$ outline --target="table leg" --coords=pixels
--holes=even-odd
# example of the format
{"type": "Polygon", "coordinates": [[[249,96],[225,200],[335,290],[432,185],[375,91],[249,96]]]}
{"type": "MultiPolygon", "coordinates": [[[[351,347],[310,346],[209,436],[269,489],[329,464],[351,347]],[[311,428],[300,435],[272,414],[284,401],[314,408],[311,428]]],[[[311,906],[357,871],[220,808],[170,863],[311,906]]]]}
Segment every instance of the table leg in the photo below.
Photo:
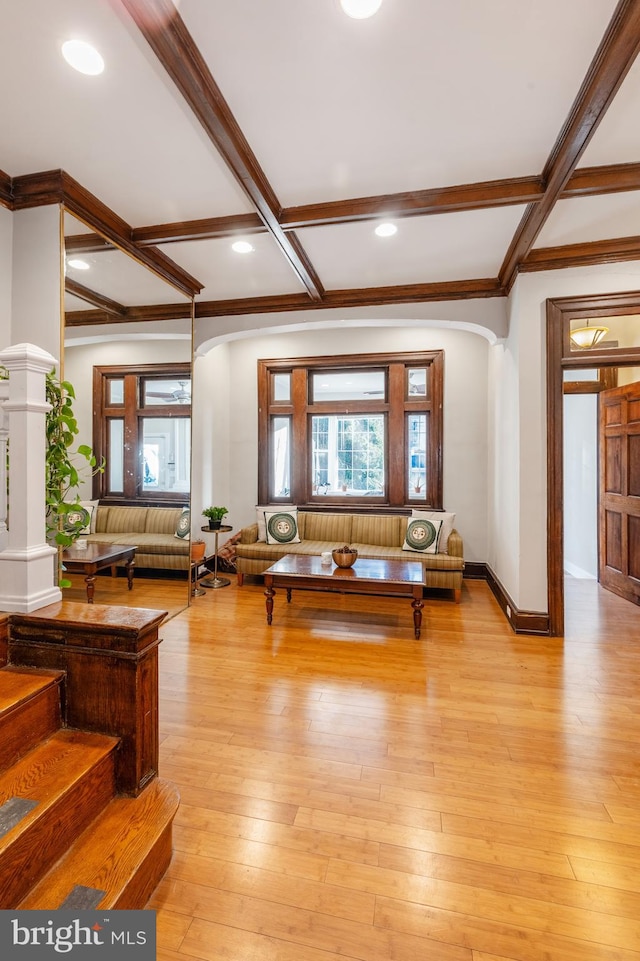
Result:
{"type": "Polygon", "coordinates": [[[135,561],[133,558],[125,563],[125,567],[128,581],[128,589],[131,590],[133,589],[133,582],[135,561]]]}
{"type": "Polygon", "coordinates": [[[267,618],[267,624],[271,626],[272,620],[272,615],[274,603],[273,599],[276,592],[271,585],[267,585],[265,589],[266,606],[267,618]]]}
{"type": "Polygon", "coordinates": [[[422,610],[424,605],[421,597],[415,596],[411,605],[413,609],[414,627],[415,638],[419,640],[421,632],[422,610]]]}
{"type": "Polygon", "coordinates": [[[90,605],[94,603],[93,597],[94,599],[95,585],[96,576],[97,575],[94,574],[86,576],[85,581],[86,585],[87,601],[90,605]]]}
{"type": "Polygon", "coordinates": [[[292,602],[291,601],[292,592],[292,588],[286,588],[287,600],[288,603],[292,602]]]}

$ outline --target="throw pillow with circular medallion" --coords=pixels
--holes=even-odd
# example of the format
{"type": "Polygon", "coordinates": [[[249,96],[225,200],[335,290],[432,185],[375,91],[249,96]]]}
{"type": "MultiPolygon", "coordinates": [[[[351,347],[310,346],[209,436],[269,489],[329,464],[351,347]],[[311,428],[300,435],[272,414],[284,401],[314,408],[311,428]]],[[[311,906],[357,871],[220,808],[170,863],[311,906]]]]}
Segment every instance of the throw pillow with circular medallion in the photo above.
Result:
{"type": "Polygon", "coordinates": [[[78,506],[68,511],[64,515],[63,528],[66,533],[73,533],[87,534],[90,532],[91,516],[91,512],[84,507],[78,506]]]}
{"type": "Polygon", "coordinates": [[[183,508],[183,511],[178,520],[174,536],[183,539],[188,537],[190,533],[190,508],[183,508]]]}
{"type": "Polygon", "coordinates": [[[442,521],[434,521],[423,519],[411,519],[408,524],[403,545],[403,550],[425,553],[437,553],[439,536],[442,528],[442,521]]]}
{"type": "Polygon", "coordinates": [[[269,512],[265,512],[266,539],[268,544],[279,544],[300,543],[300,538],[298,532],[297,512],[285,511],[269,512]]]}

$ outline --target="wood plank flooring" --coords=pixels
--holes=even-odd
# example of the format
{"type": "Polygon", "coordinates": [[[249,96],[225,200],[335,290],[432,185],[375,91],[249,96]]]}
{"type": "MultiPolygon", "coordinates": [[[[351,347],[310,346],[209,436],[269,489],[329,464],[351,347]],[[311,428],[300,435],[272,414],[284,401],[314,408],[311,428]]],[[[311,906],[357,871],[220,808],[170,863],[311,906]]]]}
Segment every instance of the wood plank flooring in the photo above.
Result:
{"type": "MultiPolygon", "coordinates": [[[[129,592],[126,577],[120,576],[112,578],[110,574],[96,576],[95,587],[94,604],[101,604],[164,610],[172,617],[186,608],[189,598],[189,586],[186,581],[173,578],[151,578],[138,574],[134,575],[133,589],[129,592]]],[[[72,586],[63,589],[63,600],[85,603],[87,599],[85,579],[83,574],[65,574],[72,586]]]]}
{"type": "Polygon", "coordinates": [[[640,609],[586,581],[567,582],[567,633],[561,640],[513,635],[485,582],[465,580],[461,605],[445,597],[426,600],[421,641],[414,641],[410,604],[401,600],[294,592],[290,605],[279,591],[272,626],[267,628],[262,584],[252,579],[238,590],[233,578],[231,587],[209,592],[164,626],[161,650],[161,775],[176,782],[182,799],[175,823],[173,863],[148,905],[158,911],[158,961],[384,961],[640,961],[640,609]]]}

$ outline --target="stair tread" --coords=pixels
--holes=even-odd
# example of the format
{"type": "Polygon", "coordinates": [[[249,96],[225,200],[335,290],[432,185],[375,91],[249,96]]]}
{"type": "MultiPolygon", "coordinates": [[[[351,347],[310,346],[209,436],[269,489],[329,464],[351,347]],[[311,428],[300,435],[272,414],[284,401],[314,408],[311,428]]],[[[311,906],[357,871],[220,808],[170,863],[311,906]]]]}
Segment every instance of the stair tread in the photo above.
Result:
{"type": "Polygon", "coordinates": [[[48,688],[58,684],[63,676],[62,672],[32,671],[18,670],[12,667],[5,667],[0,670],[0,717],[14,709],[48,688]]]}
{"type": "Polygon", "coordinates": [[[13,842],[17,829],[23,830],[40,817],[47,808],[63,795],[101,759],[115,749],[119,739],[99,734],[64,729],[54,733],[48,740],[38,745],[9,768],[0,774],[0,805],[15,797],[32,800],[40,802],[17,825],[0,838],[0,853],[13,842]]]}
{"type": "Polygon", "coordinates": [[[172,821],[179,803],[177,790],[171,782],[156,777],[138,797],[115,797],[75,841],[69,849],[34,887],[18,906],[22,909],[46,908],[53,909],[61,905],[77,885],[106,892],[98,905],[105,909],[116,906],[127,883],[152,849],[158,837],[172,821]]]}

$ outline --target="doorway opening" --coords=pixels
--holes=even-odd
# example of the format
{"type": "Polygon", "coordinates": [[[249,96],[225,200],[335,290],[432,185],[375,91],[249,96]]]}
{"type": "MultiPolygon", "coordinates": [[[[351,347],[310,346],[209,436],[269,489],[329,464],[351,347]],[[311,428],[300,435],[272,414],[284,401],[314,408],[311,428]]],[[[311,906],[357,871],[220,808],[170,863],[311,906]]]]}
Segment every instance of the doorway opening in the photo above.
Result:
{"type": "Polygon", "coordinates": [[[547,300],[547,505],[548,509],[547,546],[549,633],[552,637],[564,634],[565,506],[565,454],[564,450],[565,420],[565,377],[568,372],[567,382],[581,383],[588,380],[586,375],[575,378],[575,373],[598,369],[598,380],[603,382],[598,389],[605,389],[612,384],[613,373],[617,368],[619,377],[637,375],[634,370],[624,374],[623,369],[640,366],[640,291],[621,294],[547,300]],[[590,321],[608,326],[615,331],[613,338],[585,351],[571,343],[571,329],[590,321]]]}

